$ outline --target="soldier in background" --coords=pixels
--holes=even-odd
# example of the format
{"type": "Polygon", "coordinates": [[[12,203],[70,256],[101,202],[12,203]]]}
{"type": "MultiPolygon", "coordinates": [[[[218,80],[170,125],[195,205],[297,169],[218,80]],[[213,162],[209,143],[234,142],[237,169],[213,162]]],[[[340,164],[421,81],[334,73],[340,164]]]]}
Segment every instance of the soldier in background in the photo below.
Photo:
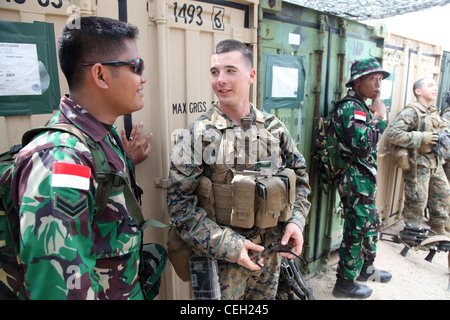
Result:
{"type": "Polygon", "coordinates": [[[432,147],[438,142],[439,137],[438,133],[443,132],[447,126],[446,121],[439,116],[438,108],[432,104],[438,96],[438,87],[436,81],[430,78],[424,78],[417,81],[412,88],[417,100],[403,109],[397,116],[388,130],[387,135],[390,142],[399,146],[410,149],[409,154],[416,161],[411,166],[411,170],[403,170],[405,186],[405,197],[403,213],[405,224],[419,227],[423,219],[425,210],[428,204],[431,210],[430,215],[430,221],[431,229],[440,235],[450,235],[446,229],[450,207],[450,197],[449,184],[443,169],[444,159],[438,156],[432,151],[432,147]]]}
{"type": "MultiPolygon", "coordinates": [[[[93,219],[98,179],[92,155],[86,145],[75,136],[65,132],[49,130],[38,136],[21,150],[17,158],[11,193],[15,203],[20,203],[21,257],[23,261],[26,298],[31,299],[144,299],[140,281],[142,231],[136,225],[122,191],[109,195],[107,206],[99,218],[93,219]]],[[[59,40],[59,62],[68,82],[70,95],[62,97],[59,112],[50,120],[50,124],[59,123],[70,124],[97,142],[102,149],[112,171],[129,178],[134,197],[140,199],[141,189],[135,182],[134,166],[114,127],[117,117],[142,109],[144,105],[142,92],[143,86],[147,80],[143,74],[144,66],[136,42],[138,31],[136,27],[113,19],[97,17],[81,17],[81,28],[64,28],[59,40]]],[[[148,146],[136,153],[142,161],[151,150],[148,146]]],[[[134,133],[140,133],[141,128],[135,127],[134,133]]]]}
{"type": "MultiPolygon", "coordinates": [[[[450,103],[448,102],[447,103],[447,108],[443,111],[442,116],[442,118],[448,121],[448,127],[450,131],[450,103]]],[[[450,184],[450,159],[445,160],[444,169],[446,175],[449,182],[450,184]]],[[[450,94],[447,98],[447,101],[449,101],[450,99],[450,94]]],[[[448,232],[450,230],[448,226],[447,229],[448,232]]],[[[450,221],[449,222],[450,224],[450,221]]]]}
{"type": "MultiPolygon", "coordinates": [[[[307,199],[310,192],[305,160],[298,150],[289,132],[281,121],[274,116],[260,111],[249,102],[250,86],[255,80],[256,72],[253,66],[252,53],[245,44],[232,40],[224,40],[216,45],[211,57],[210,79],[212,87],[219,100],[202,116],[187,127],[172,151],[167,198],[170,219],[175,225],[180,238],[192,248],[197,255],[211,257],[217,260],[219,269],[219,281],[222,299],[274,299],[277,289],[281,259],[276,252],[266,256],[265,260],[257,262],[254,253],[264,250],[263,245],[268,245],[274,241],[292,245],[292,252],[298,255],[302,252],[303,240],[302,232],[311,205],[307,199]],[[255,163],[248,162],[235,164],[235,156],[241,153],[234,139],[229,140],[227,133],[245,130],[247,120],[248,126],[273,138],[277,148],[280,152],[272,162],[272,166],[284,165],[294,171],[294,194],[292,216],[282,223],[277,217],[274,226],[267,228],[256,227],[254,205],[256,197],[254,185],[232,194],[232,180],[238,186],[234,173],[246,168],[251,171],[256,170],[255,163]],[[238,206],[249,207],[241,222],[238,215],[232,215],[232,202],[236,211],[238,206]],[[193,151],[192,155],[181,161],[182,153],[193,151]],[[203,198],[214,199],[206,205],[200,205],[203,198]],[[224,155],[231,154],[232,158],[220,157],[222,150],[224,155]],[[246,223],[243,227],[236,226],[239,222],[246,223]],[[208,189],[208,194],[199,192],[204,189],[208,189]],[[236,225],[232,220],[236,216],[236,225]]],[[[248,180],[249,176],[236,175],[252,185],[254,179],[248,180]]],[[[274,196],[276,201],[282,203],[286,199],[274,196]]],[[[293,254],[279,253],[290,258],[295,258],[293,254]]],[[[246,157],[252,155],[245,150],[246,157]]],[[[269,206],[276,205],[272,200],[269,206]]]]}
{"type": "MultiPolygon", "coordinates": [[[[448,128],[450,132],[450,95],[448,92],[447,97],[447,108],[443,111],[442,116],[443,119],[447,120],[448,124],[448,128]]],[[[449,182],[450,185],[450,159],[446,159],[444,164],[443,166],[447,179],[449,182]]],[[[445,227],[447,232],[450,232],[450,218],[449,218],[445,227]]],[[[450,260],[450,256],[449,254],[449,258],[450,260]]]]}
{"type": "Polygon", "coordinates": [[[346,86],[350,88],[346,98],[352,99],[339,105],[335,114],[336,131],[338,135],[339,143],[343,157],[349,162],[353,159],[352,164],[342,178],[338,188],[346,215],[342,242],[339,252],[339,261],[337,271],[337,280],[332,294],[337,297],[366,298],[370,296],[373,291],[370,287],[355,282],[356,277],[359,281],[373,281],[388,282],[392,277],[390,273],[378,269],[373,265],[376,255],[376,247],[380,229],[380,217],[375,203],[377,182],[377,147],[379,139],[388,124],[384,120],[387,108],[380,99],[380,92],[381,81],[390,75],[383,70],[377,60],[373,58],[366,58],[353,63],[351,69],[351,77],[346,86]],[[364,102],[368,99],[373,99],[373,104],[369,106],[364,102]]]}

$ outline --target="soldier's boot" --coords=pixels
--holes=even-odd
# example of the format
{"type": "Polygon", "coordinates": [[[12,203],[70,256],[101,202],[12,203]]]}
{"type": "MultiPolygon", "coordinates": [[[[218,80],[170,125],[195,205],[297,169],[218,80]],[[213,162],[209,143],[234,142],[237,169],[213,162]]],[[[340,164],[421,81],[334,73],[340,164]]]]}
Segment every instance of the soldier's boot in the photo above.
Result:
{"type": "Polygon", "coordinates": [[[371,261],[365,261],[362,268],[357,280],[365,282],[366,281],[372,281],[376,282],[385,283],[389,282],[392,278],[392,274],[386,271],[380,270],[376,268],[373,264],[373,260],[371,261]]]}
{"type": "Polygon", "coordinates": [[[371,295],[373,290],[369,287],[358,283],[351,279],[341,278],[339,275],[332,293],[335,297],[340,298],[357,298],[362,299],[367,298],[371,295]]]}
{"type": "Polygon", "coordinates": [[[431,230],[437,233],[437,235],[442,235],[446,236],[450,238],[450,233],[446,231],[446,226],[442,225],[432,224],[431,226],[431,230]]]}

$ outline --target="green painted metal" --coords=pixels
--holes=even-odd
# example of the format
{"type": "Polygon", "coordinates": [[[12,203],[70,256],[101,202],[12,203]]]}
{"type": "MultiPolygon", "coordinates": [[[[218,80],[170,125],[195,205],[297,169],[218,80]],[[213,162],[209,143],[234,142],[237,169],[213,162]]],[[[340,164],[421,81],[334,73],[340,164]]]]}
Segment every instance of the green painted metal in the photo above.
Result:
{"type": "MultiPolygon", "coordinates": [[[[303,272],[311,274],[321,269],[328,261],[330,252],[338,248],[342,239],[343,213],[339,197],[336,192],[327,192],[327,186],[321,184],[314,172],[314,163],[312,163],[312,135],[314,124],[318,117],[331,111],[332,102],[342,98],[346,93],[345,84],[349,77],[351,65],[355,60],[369,56],[382,59],[385,33],[381,30],[356,22],[284,2],[280,5],[277,1],[268,11],[261,5],[259,18],[258,105],[276,115],[286,124],[298,146],[299,150],[306,158],[313,192],[311,196],[312,207],[304,234],[304,245],[303,258],[308,262],[303,272]],[[267,91],[271,86],[270,81],[274,81],[274,76],[267,76],[268,63],[265,59],[269,54],[279,56],[278,63],[270,63],[269,67],[278,66],[284,67],[283,60],[290,61],[294,57],[304,62],[304,81],[297,86],[304,89],[304,97],[298,97],[298,105],[293,107],[291,103],[270,104],[269,109],[265,103],[272,93],[267,91]]],[[[286,73],[292,75],[294,83],[297,79],[294,73],[286,73]]],[[[293,101],[293,97],[288,97],[285,102],[293,101]]]]}
{"type": "Polygon", "coordinates": [[[441,64],[441,68],[439,84],[439,92],[437,101],[437,105],[440,109],[442,112],[447,106],[447,94],[450,93],[450,52],[446,51],[444,51],[442,57],[441,64]]]}

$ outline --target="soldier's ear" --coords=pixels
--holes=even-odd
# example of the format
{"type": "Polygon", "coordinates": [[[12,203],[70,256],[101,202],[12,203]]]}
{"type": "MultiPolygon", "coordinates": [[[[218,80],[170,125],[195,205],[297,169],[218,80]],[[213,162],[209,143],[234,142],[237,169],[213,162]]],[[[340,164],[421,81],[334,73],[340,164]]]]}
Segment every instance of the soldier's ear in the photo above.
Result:
{"type": "Polygon", "coordinates": [[[256,79],[256,71],[253,67],[249,72],[249,78],[250,76],[249,80],[250,84],[253,84],[256,79]]]}
{"type": "Polygon", "coordinates": [[[98,63],[93,66],[92,66],[90,71],[90,75],[95,83],[98,87],[104,89],[108,89],[109,87],[109,83],[108,79],[109,75],[109,70],[99,63],[98,63]]]}
{"type": "Polygon", "coordinates": [[[421,96],[421,92],[422,93],[420,88],[416,88],[414,92],[414,93],[416,97],[421,96]]]}

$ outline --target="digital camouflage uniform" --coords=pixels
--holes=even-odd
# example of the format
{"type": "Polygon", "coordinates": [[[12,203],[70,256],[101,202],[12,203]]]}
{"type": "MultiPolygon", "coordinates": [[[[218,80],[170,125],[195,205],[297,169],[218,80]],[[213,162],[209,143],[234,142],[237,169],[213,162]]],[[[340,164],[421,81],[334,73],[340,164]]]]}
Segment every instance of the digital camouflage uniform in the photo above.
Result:
{"type": "MultiPolygon", "coordinates": [[[[97,178],[92,156],[88,148],[73,135],[57,131],[48,131],[38,136],[19,153],[16,164],[12,186],[12,196],[16,203],[20,203],[20,233],[21,256],[24,266],[26,295],[28,299],[143,299],[138,273],[140,262],[140,251],[142,235],[130,215],[123,193],[111,194],[103,214],[94,222],[93,215],[97,178]],[[87,187],[80,186],[66,187],[65,180],[57,186],[53,179],[58,173],[55,168],[70,167],[66,164],[77,164],[90,170],[90,176],[87,187]]],[[[114,128],[108,130],[96,119],[67,97],[62,97],[60,107],[60,111],[51,119],[50,123],[72,123],[100,144],[105,153],[112,171],[125,172],[134,178],[134,169],[114,128]]]]}
{"type": "Polygon", "coordinates": [[[387,137],[391,143],[407,148],[418,149],[417,158],[417,181],[412,177],[411,170],[407,171],[403,171],[405,186],[405,197],[403,215],[407,224],[418,225],[422,221],[427,203],[431,209],[431,225],[445,225],[448,218],[450,199],[449,185],[443,169],[444,159],[436,155],[431,149],[432,145],[426,145],[422,143],[423,139],[423,132],[443,132],[446,126],[446,122],[440,118],[438,110],[435,106],[427,107],[418,102],[414,102],[416,108],[408,107],[404,108],[396,117],[389,128],[387,137]],[[419,110],[421,119],[419,129],[419,110]],[[430,121],[426,121],[426,116],[429,116],[430,121]]]}
{"type": "MultiPolygon", "coordinates": [[[[450,184],[450,160],[448,159],[447,159],[444,165],[444,170],[447,177],[447,179],[449,182],[450,184]]],[[[449,125],[448,127],[450,131],[450,106],[448,106],[444,111],[442,115],[442,118],[448,121],[449,125]]]]}
{"type": "MultiPolygon", "coordinates": [[[[280,259],[276,253],[264,261],[265,268],[276,274],[276,277],[263,270],[252,272],[236,263],[246,238],[254,241],[261,232],[255,226],[251,229],[244,229],[219,224],[209,217],[204,209],[198,206],[198,198],[196,194],[196,190],[202,176],[210,178],[216,166],[214,162],[204,158],[194,160],[194,152],[188,163],[177,161],[180,150],[191,150],[196,143],[201,145],[201,154],[211,146],[211,137],[224,135],[226,129],[238,127],[225,115],[221,112],[217,105],[213,105],[206,115],[202,116],[187,127],[185,131],[185,137],[180,137],[176,146],[172,151],[167,199],[170,218],[175,224],[180,237],[192,247],[195,252],[211,257],[217,260],[219,264],[219,277],[222,299],[273,299],[277,290],[280,259]]],[[[285,157],[287,167],[295,170],[297,177],[297,195],[294,205],[293,215],[288,221],[296,224],[303,230],[310,205],[307,199],[310,191],[304,158],[299,152],[286,127],[275,116],[257,111],[264,116],[264,127],[271,132],[279,135],[281,152],[285,157]]],[[[277,227],[266,230],[263,243],[268,244],[275,240],[280,241],[284,225],[280,222],[277,227]]],[[[252,105],[250,114],[254,125],[256,117],[255,110],[252,105]]]]}
{"type": "Polygon", "coordinates": [[[358,99],[359,103],[355,101],[348,101],[340,105],[335,114],[336,131],[340,141],[339,146],[345,159],[349,160],[355,155],[352,164],[341,179],[338,189],[346,214],[343,237],[339,252],[340,259],[337,271],[338,275],[346,279],[356,279],[365,261],[375,260],[376,252],[376,246],[380,229],[380,217],[375,203],[377,178],[377,144],[387,124],[384,120],[371,116],[369,109],[365,103],[354,91],[350,90],[347,96],[358,99]]]}

